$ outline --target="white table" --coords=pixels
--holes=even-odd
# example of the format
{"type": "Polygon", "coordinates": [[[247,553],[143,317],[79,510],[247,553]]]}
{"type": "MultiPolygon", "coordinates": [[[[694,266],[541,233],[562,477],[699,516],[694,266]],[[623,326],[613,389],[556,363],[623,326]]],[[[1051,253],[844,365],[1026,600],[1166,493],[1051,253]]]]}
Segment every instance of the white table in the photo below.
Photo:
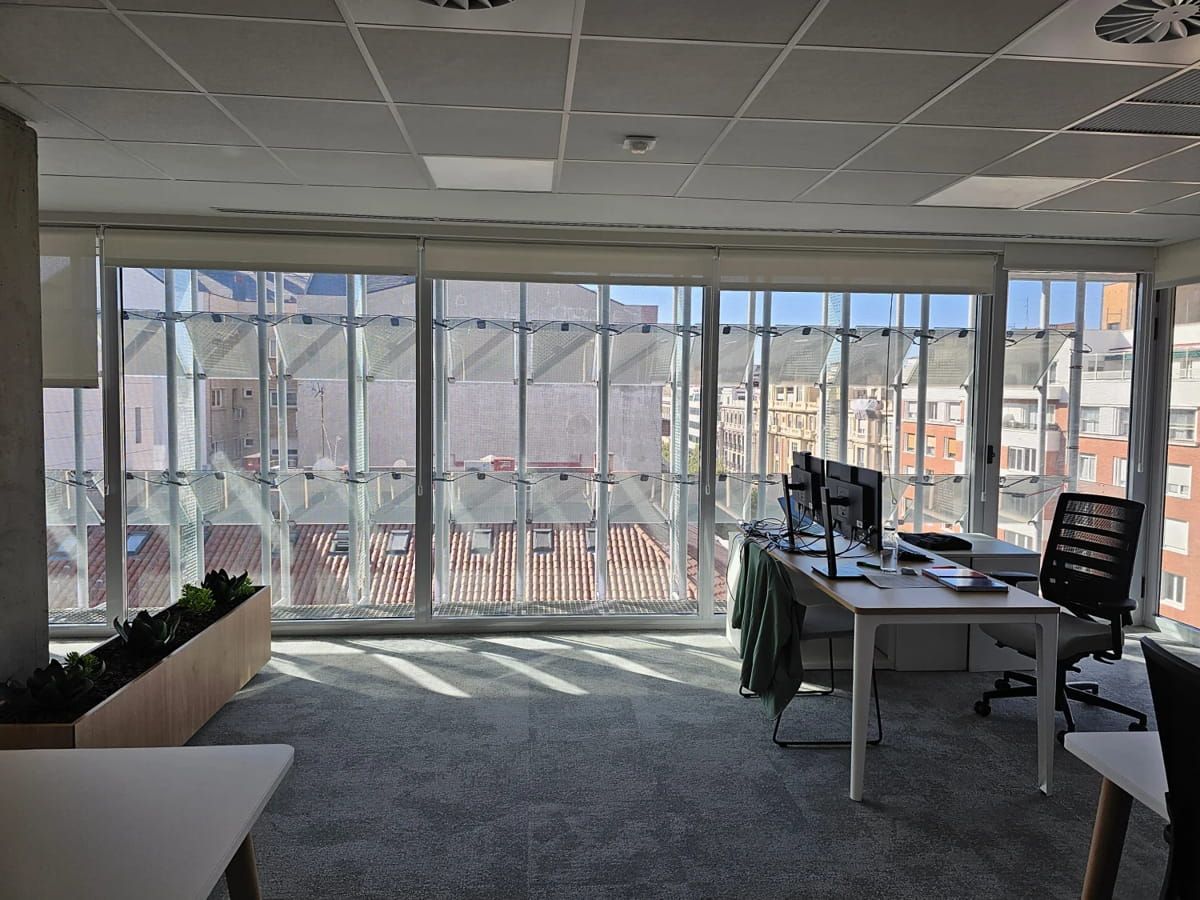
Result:
{"type": "MultiPolygon", "coordinates": [[[[863,796],[869,703],[869,687],[874,659],[876,630],[883,625],[986,624],[1026,621],[1034,624],[1036,634],[1038,787],[1045,794],[1051,793],[1055,734],[1054,726],[1059,606],[1015,587],[1006,592],[962,593],[943,587],[879,589],[866,580],[829,580],[811,571],[814,565],[824,565],[822,559],[775,549],[770,553],[794,571],[806,577],[813,586],[854,614],[854,645],[850,777],[850,798],[860,802],[863,796]]],[[[934,555],[932,562],[945,562],[934,555]]],[[[852,560],[838,565],[852,566],[852,560]]]]}
{"type": "Polygon", "coordinates": [[[1166,802],[1167,783],[1159,735],[1155,732],[1107,732],[1103,733],[1071,733],[1065,737],[1065,748],[1086,763],[1103,777],[1082,894],[1083,900],[1108,900],[1112,897],[1133,798],[1148,807],[1164,820],[1169,820],[1166,802]]]}
{"type": "Polygon", "coordinates": [[[4,811],[0,819],[0,895],[43,900],[90,898],[178,900],[207,898],[224,871],[232,900],[260,897],[250,831],[292,764],[293,748],[286,745],[0,751],[0,790],[4,811]]]}

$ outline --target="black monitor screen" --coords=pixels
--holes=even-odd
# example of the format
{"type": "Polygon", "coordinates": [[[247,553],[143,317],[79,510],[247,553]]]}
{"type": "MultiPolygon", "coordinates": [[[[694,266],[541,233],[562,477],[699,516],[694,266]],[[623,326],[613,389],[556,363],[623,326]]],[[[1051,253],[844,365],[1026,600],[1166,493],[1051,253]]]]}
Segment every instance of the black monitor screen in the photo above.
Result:
{"type": "Polygon", "coordinates": [[[863,506],[860,526],[863,532],[863,538],[870,550],[879,551],[882,529],[883,474],[879,471],[862,467],[856,467],[853,472],[853,481],[863,490],[863,506]]]}
{"type": "Polygon", "coordinates": [[[820,490],[824,483],[825,461],[809,453],[795,452],[793,456],[793,464],[789,476],[789,481],[792,486],[796,500],[804,509],[810,518],[819,524],[823,524],[821,509],[820,490]]]}

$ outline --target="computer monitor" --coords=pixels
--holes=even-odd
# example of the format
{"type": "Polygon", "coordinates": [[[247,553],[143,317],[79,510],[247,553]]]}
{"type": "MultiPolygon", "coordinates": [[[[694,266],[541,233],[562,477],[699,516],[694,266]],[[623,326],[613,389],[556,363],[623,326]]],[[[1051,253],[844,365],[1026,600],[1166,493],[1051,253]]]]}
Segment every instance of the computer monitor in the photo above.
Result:
{"type": "Polygon", "coordinates": [[[848,540],[861,540],[865,534],[865,519],[870,515],[864,511],[866,498],[863,487],[854,480],[854,467],[830,461],[826,465],[826,474],[825,487],[829,506],[828,515],[835,530],[848,540]]]}
{"type": "Polygon", "coordinates": [[[853,481],[863,490],[863,518],[860,526],[864,533],[863,539],[870,550],[875,553],[880,549],[883,521],[882,511],[884,479],[882,472],[864,467],[856,467],[853,472],[853,481]]]}
{"type": "Polygon", "coordinates": [[[823,459],[807,452],[793,452],[793,463],[789,477],[792,495],[804,509],[811,520],[818,524],[823,524],[820,493],[824,480],[826,463],[823,459]]]}

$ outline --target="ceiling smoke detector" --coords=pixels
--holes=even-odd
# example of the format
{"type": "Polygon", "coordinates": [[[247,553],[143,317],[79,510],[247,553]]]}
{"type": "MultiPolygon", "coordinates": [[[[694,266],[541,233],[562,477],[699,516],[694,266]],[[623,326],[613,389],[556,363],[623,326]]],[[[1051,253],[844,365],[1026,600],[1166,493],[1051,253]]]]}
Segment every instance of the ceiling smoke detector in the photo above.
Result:
{"type": "Polygon", "coordinates": [[[630,135],[625,137],[622,145],[625,150],[635,155],[644,155],[655,148],[657,142],[657,138],[653,136],[635,135],[630,135]]]}
{"type": "Polygon", "coordinates": [[[1096,22],[1096,33],[1099,38],[1115,43],[1136,44],[1157,43],[1200,35],[1200,3],[1193,0],[1126,0],[1106,13],[1096,22]]]}
{"type": "Polygon", "coordinates": [[[421,0],[425,3],[443,8],[463,10],[473,10],[497,8],[508,4],[512,0],[421,0]]]}

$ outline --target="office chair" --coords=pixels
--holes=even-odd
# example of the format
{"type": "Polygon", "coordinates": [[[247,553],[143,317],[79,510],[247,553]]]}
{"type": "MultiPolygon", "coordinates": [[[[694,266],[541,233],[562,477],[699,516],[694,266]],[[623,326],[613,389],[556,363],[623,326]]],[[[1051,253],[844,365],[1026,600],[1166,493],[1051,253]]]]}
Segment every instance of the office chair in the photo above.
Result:
{"type": "MultiPolygon", "coordinates": [[[[1132,624],[1131,613],[1136,603],[1128,596],[1144,505],[1130,500],[1067,492],[1059,497],[1039,576],[1041,596],[1062,606],[1065,612],[1059,622],[1056,695],[1056,709],[1063,713],[1067,728],[1058,734],[1059,740],[1076,728],[1069,701],[1073,700],[1133,717],[1129,731],[1146,731],[1147,714],[1101,696],[1096,682],[1066,682],[1067,672],[1079,672],[1078,663],[1087,656],[1108,664],[1122,658],[1124,625],[1132,624]]],[[[974,708],[977,715],[988,716],[994,699],[1036,696],[1037,678],[1025,672],[1005,671],[993,690],[984,692],[974,708]]],[[[1010,648],[1030,658],[1036,658],[1035,626],[1031,624],[992,624],[979,627],[1000,646],[1010,648]]],[[[992,573],[1012,586],[1032,579],[1029,573],[992,573]]]]}
{"type": "Polygon", "coordinates": [[[1169,652],[1156,643],[1144,638],[1141,641],[1151,689],[1168,785],[1166,798],[1169,822],[1164,832],[1169,849],[1167,870],[1160,896],[1161,900],[1190,900],[1200,895],[1200,860],[1194,850],[1200,843],[1200,772],[1194,764],[1197,743],[1200,739],[1200,666],[1188,662],[1169,652]]]}

